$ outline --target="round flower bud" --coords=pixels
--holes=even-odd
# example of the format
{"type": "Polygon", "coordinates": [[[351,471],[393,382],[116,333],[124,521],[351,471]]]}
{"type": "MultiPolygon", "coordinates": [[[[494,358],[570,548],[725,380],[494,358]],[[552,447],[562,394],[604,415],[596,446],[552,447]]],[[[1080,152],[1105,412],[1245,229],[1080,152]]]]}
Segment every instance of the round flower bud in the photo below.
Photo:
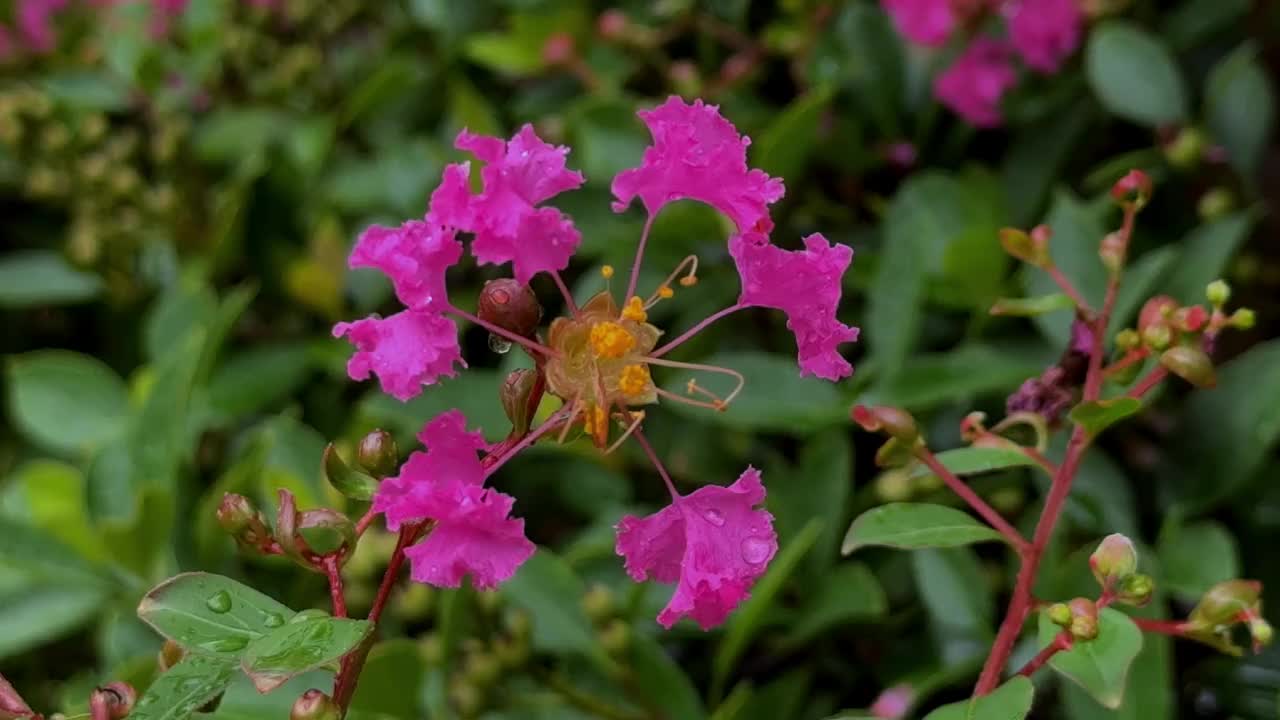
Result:
{"type": "Polygon", "coordinates": [[[1087,598],[1079,597],[1071,600],[1068,604],[1072,614],[1072,618],[1068,629],[1076,640],[1091,640],[1097,637],[1098,631],[1098,610],[1094,601],[1087,598]]]}
{"type": "Polygon", "coordinates": [[[1194,167],[1198,164],[1205,149],[1206,139],[1202,131],[1194,127],[1184,127],[1179,132],[1163,149],[1166,158],[1172,166],[1181,169],[1189,169],[1194,167]]]}
{"type": "Polygon", "coordinates": [[[430,633],[423,637],[419,644],[419,653],[423,661],[429,666],[439,666],[444,662],[445,656],[445,647],[443,637],[437,633],[430,633]]]}
{"type": "Polygon", "coordinates": [[[1141,338],[1135,330],[1131,329],[1125,329],[1116,334],[1115,341],[1117,347],[1122,350],[1127,351],[1135,349],[1141,344],[1141,338]]]}
{"type": "Polygon", "coordinates": [[[1112,273],[1118,273],[1124,265],[1127,247],[1127,239],[1118,231],[1105,234],[1099,246],[1099,256],[1105,268],[1112,273]]]}
{"type": "Polygon", "coordinates": [[[1161,364],[1170,372],[1180,377],[1195,386],[1203,388],[1214,387],[1216,383],[1216,376],[1212,362],[1207,354],[1198,347],[1179,345],[1164,351],[1160,357],[1161,364]]]}
{"type": "Polygon", "coordinates": [[[1133,205],[1139,209],[1148,202],[1153,191],[1152,181],[1145,173],[1134,168],[1114,184],[1111,190],[1111,196],[1118,203],[1122,205],[1133,205]]]}
{"type": "Polygon", "coordinates": [[[609,622],[600,633],[600,642],[604,649],[611,655],[617,655],[626,651],[629,646],[631,638],[631,628],[626,622],[620,619],[616,619],[609,622]]]}
{"type": "Polygon", "coordinates": [[[1149,326],[1141,332],[1144,345],[1153,350],[1162,350],[1168,347],[1172,339],[1172,333],[1168,325],[1158,324],[1149,326]]]}
{"type": "Polygon", "coordinates": [[[513,433],[522,435],[528,432],[532,420],[531,416],[536,409],[530,407],[531,395],[539,377],[536,371],[522,368],[513,371],[507,375],[499,392],[501,402],[507,417],[511,421],[513,433]]]}
{"type": "Polygon", "coordinates": [[[892,468],[880,474],[875,480],[873,486],[877,498],[883,502],[900,502],[910,499],[913,494],[913,484],[909,472],[901,468],[892,468]]]}
{"type": "Polygon", "coordinates": [[[1102,541],[1090,557],[1089,564],[1095,578],[1103,588],[1113,588],[1136,572],[1138,559],[1136,550],[1131,540],[1124,535],[1116,533],[1108,536],[1102,541]]]}
{"type": "Polygon", "coordinates": [[[597,19],[597,31],[601,37],[610,40],[621,39],[627,31],[630,21],[626,13],[621,10],[614,8],[603,12],[597,19]]]}
{"type": "Polygon", "coordinates": [[[1144,304],[1140,312],[1138,326],[1139,332],[1145,332],[1148,328],[1166,324],[1168,319],[1179,305],[1175,299],[1167,295],[1160,295],[1148,299],[1144,304]]]}
{"type": "Polygon", "coordinates": [[[611,618],[614,611],[614,603],[613,594],[605,585],[595,584],[584,594],[582,601],[582,607],[588,618],[594,622],[599,623],[611,618]]]}
{"type": "Polygon", "coordinates": [[[233,493],[226,493],[223,498],[216,512],[217,521],[226,532],[237,537],[250,527],[257,515],[257,510],[245,496],[233,493]]]}
{"type": "Polygon", "coordinates": [[[95,689],[90,697],[90,703],[91,713],[94,718],[107,718],[111,720],[121,720],[127,716],[133,708],[137,700],[137,692],[131,685],[121,682],[113,682],[105,686],[95,689]]]}
{"type": "Polygon", "coordinates": [[[1260,617],[1255,616],[1249,622],[1248,626],[1253,642],[1255,653],[1260,652],[1261,648],[1271,644],[1274,635],[1272,626],[1267,621],[1260,617]]]}
{"type": "Polygon", "coordinates": [[[1195,333],[1201,331],[1205,326],[1209,319],[1208,311],[1203,306],[1193,305],[1177,309],[1171,317],[1172,324],[1181,332],[1195,333]]]}
{"type": "Polygon", "coordinates": [[[913,443],[919,434],[915,419],[903,409],[884,406],[871,406],[857,405],[852,409],[851,418],[865,430],[872,432],[883,431],[887,434],[906,443],[913,443]]]}
{"type": "Polygon", "coordinates": [[[1206,297],[1209,303],[1216,307],[1220,307],[1224,305],[1229,301],[1231,294],[1231,288],[1223,279],[1218,279],[1209,283],[1206,288],[1206,297]]]}
{"type": "Polygon", "coordinates": [[[467,680],[478,687],[489,687],[499,678],[502,668],[497,656],[487,652],[472,653],[467,657],[464,670],[467,680]]]}
{"type": "Polygon", "coordinates": [[[1054,624],[1064,628],[1069,627],[1073,618],[1072,610],[1066,603],[1056,603],[1048,607],[1046,612],[1047,616],[1054,624]]]}
{"type": "Polygon", "coordinates": [[[1200,219],[1204,221],[1211,221],[1219,218],[1234,209],[1236,202],[1234,195],[1228,188],[1218,187],[1205,192],[1198,200],[1196,208],[1200,219]]]}
{"type": "Polygon", "coordinates": [[[1245,330],[1251,329],[1255,326],[1256,320],[1256,314],[1252,309],[1244,308],[1240,308],[1235,311],[1229,319],[1230,324],[1236,329],[1245,330]]]}
{"type": "Polygon", "coordinates": [[[1233,623],[1244,613],[1252,610],[1258,606],[1262,587],[1261,583],[1253,580],[1234,579],[1217,584],[1205,593],[1188,618],[1190,622],[1202,628],[1212,628],[1233,623]]]}
{"type": "Polygon", "coordinates": [[[1144,606],[1151,600],[1155,587],[1154,581],[1149,575],[1141,574],[1133,574],[1123,580],[1120,584],[1117,596],[1119,602],[1139,607],[1144,606]]]}
{"type": "Polygon", "coordinates": [[[373,476],[379,478],[387,477],[393,475],[398,471],[399,463],[399,453],[394,437],[388,432],[380,429],[376,429],[362,438],[357,450],[357,461],[361,467],[373,476]]]}
{"type": "Polygon", "coordinates": [[[340,720],[341,712],[337,705],[328,695],[317,689],[311,689],[300,695],[293,705],[290,712],[290,720],[340,720]]]}
{"type": "Polygon", "coordinates": [[[535,294],[530,287],[510,278],[487,281],[479,297],[477,315],[483,320],[522,337],[532,337],[542,318],[542,309],[535,294]]]}

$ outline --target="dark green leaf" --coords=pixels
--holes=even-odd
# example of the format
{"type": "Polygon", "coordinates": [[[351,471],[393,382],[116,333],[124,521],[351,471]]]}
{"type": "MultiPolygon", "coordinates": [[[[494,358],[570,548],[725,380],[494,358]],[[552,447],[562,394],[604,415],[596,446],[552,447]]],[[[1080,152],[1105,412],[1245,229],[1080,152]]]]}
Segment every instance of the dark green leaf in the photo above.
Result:
{"type": "Polygon", "coordinates": [[[1186,525],[1173,521],[1161,532],[1157,550],[1160,563],[1159,585],[1187,600],[1195,600],[1217,583],[1240,576],[1240,563],[1235,540],[1227,529],[1217,522],[1205,521],[1186,525]]]}
{"type": "Polygon", "coordinates": [[[373,631],[373,624],[366,621],[313,615],[298,615],[263,636],[252,641],[244,650],[240,665],[259,691],[265,693],[275,689],[293,677],[336,661],[356,648],[373,631]]]}
{"type": "Polygon", "coordinates": [[[0,257],[0,307],[25,308],[36,306],[74,304],[93,299],[101,293],[103,285],[98,276],[78,269],[69,264],[62,255],[51,250],[25,250],[7,253],[0,257]]]}
{"type": "Polygon", "coordinates": [[[208,387],[210,402],[215,408],[232,416],[241,416],[258,412],[289,396],[309,378],[307,372],[311,363],[308,348],[303,345],[258,346],[232,356],[214,372],[208,387]]]}
{"type": "Polygon", "coordinates": [[[156,679],[138,701],[135,707],[128,717],[132,720],[181,720],[191,717],[206,704],[224,692],[235,676],[237,667],[231,659],[191,656],[171,668],[156,679]]]}
{"type": "MultiPolygon", "coordinates": [[[[1077,641],[1071,650],[1057,652],[1048,663],[1056,671],[1081,686],[1101,704],[1110,708],[1119,707],[1123,701],[1129,669],[1143,647],[1143,636],[1141,631],[1128,616],[1112,608],[1105,608],[1099,612],[1098,637],[1090,641],[1077,641]]],[[[1039,618],[1039,633],[1040,647],[1046,647],[1062,631],[1042,612],[1039,618]]]]}
{"type": "Polygon", "coordinates": [[[995,602],[986,575],[977,556],[971,549],[963,547],[923,549],[910,555],[919,596],[928,611],[933,632],[937,640],[942,662],[959,663],[971,657],[982,657],[993,637],[992,623],[995,612],[995,602]]]}
{"type": "Polygon", "coordinates": [[[803,570],[811,577],[821,576],[838,557],[839,530],[846,518],[846,505],[853,488],[852,449],[847,431],[843,429],[831,429],[816,436],[804,446],[797,465],[786,469],[770,467],[763,475],[768,494],[769,509],[774,514],[780,546],[786,546],[814,517],[823,519],[823,532],[803,566],[803,570]]]}
{"type": "Polygon", "coordinates": [[[267,108],[242,108],[225,106],[215,110],[205,117],[196,129],[194,137],[195,151],[200,158],[208,162],[231,165],[250,156],[264,152],[282,136],[290,125],[289,119],[278,110],[267,108]]]}
{"type": "Polygon", "coordinates": [[[1034,695],[1034,689],[1029,679],[1019,676],[1013,678],[986,696],[954,703],[941,707],[927,715],[925,720],[1023,720],[1030,712],[1034,695]]]}
{"type": "Polygon", "coordinates": [[[1143,407],[1140,399],[1125,396],[1111,399],[1085,402],[1073,407],[1069,413],[1070,420],[1080,426],[1091,436],[1096,436],[1108,427],[1138,412],[1143,407]]]}
{"type": "Polygon", "coordinates": [[[1200,304],[1205,300],[1205,289],[1208,283],[1223,276],[1230,260],[1248,237],[1257,219],[1256,214],[1249,211],[1241,211],[1227,215],[1195,228],[1183,238],[1179,244],[1183,249],[1171,274],[1162,285],[1162,290],[1184,304],[1200,304]]]}
{"type": "Polygon", "coordinates": [[[802,647],[820,635],[846,623],[861,621],[870,621],[881,617],[889,610],[885,593],[875,575],[862,563],[843,563],[834,568],[820,580],[817,589],[807,599],[802,613],[790,630],[785,644],[790,647],[802,647]]]}
{"type": "Polygon", "coordinates": [[[753,166],[760,168],[772,176],[785,179],[798,177],[808,161],[818,140],[822,116],[831,97],[831,92],[825,88],[818,88],[798,97],[773,119],[752,145],[753,166]]]}
{"type": "Polygon", "coordinates": [[[1205,110],[1207,125],[1214,139],[1226,149],[1230,161],[1241,174],[1247,177],[1252,176],[1258,171],[1276,115],[1276,99],[1267,73],[1257,60],[1257,48],[1247,43],[1225,57],[1210,71],[1205,88],[1205,110]]]}
{"type": "Polygon", "coordinates": [[[1085,51],[1085,63],[1090,84],[1098,98],[1109,111],[1133,122],[1149,126],[1177,123],[1186,119],[1188,99],[1185,85],[1175,60],[1160,40],[1140,27],[1126,21],[1112,20],[1093,30],[1085,51]]]}
{"type": "Polygon", "coordinates": [[[7,370],[10,416],[18,428],[33,441],[60,452],[83,452],[106,442],[119,432],[128,415],[128,399],[125,385],[113,370],[95,358],[59,350],[44,350],[14,357],[9,360],[7,370]]]}
{"type": "Polygon", "coordinates": [[[599,657],[601,650],[590,622],[581,608],[580,600],[585,592],[583,583],[560,557],[545,549],[539,549],[502,588],[502,594],[515,606],[525,609],[532,617],[533,630],[532,643],[535,649],[550,652],[576,652],[599,657]]]}
{"type": "Polygon", "coordinates": [[[937,547],[949,547],[1002,539],[999,533],[963,511],[944,506],[918,503],[890,503],[867,511],[854,520],[843,540],[842,553],[847,555],[862,547],[871,546],[883,546],[904,549],[915,549],[937,547]]]}
{"type": "Polygon", "coordinates": [[[130,91],[126,84],[109,72],[79,71],[64,71],[46,77],[43,82],[44,89],[55,102],[62,103],[74,109],[110,112],[122,110],[128,107],[130,91]]]}
{"type": "Polygon", "coordinates": [[[386,717],[399,718],[422,717],[420,708],[422,687],[426,678],[426,667],[418,644],[409,638],[400,638],[379,643],[372,649],[360,677],[360,681],[351,705],[352,714],[375,713],[386,717]]]}
{"type": "Polygon", "coordinates": [[[294,611],[256,590],[226,577],[205,573],[184,573],[168,580],[153,589],[144,596],[138,608],[139,617],[161,634],[197,654],[208,654],[237,658],[247,645],[282,626],[294,616],[294,611]]]}
{"type": "Polygon", "coordinates": [[[661,708],[667,717],[695,720],[706,717],[706,712],[696,687],[685,672],[656,639],[647,635],[636,634],[631,640],[628,651],[630,661],[629,665],[634,674],[637,689],[657,707],[661,708]]]}
{"type": "Polygon", "coordinates": [[[34,648],[60,638],[87,624],[97,616],[108,596],[101,584],[69,584],[37,581],[0,591],[0,660],[22,655],[34,648]]]}
{"type": "MultiPolygon", "coordinates": [[[[947,469],[960,476],[978,474],[1015,467],[1030,466],[1036,463],[1026,453],[1011,449],[980,447],[969,447],[949,450],[936,454],[937,460],[947,469]]],[[[932,474],[928,467],[921,464],[912,468],[912,478],[924,478],[932,474]]]]}
{"type": "Polygon", "coordinates": [[[1054,293],[1047,295],[1024,298],[1002,298],[993,305],[990,311],[992,315],[1017,316],[1035,316],[1058,311],[1073,309],[1075,305],[1074,301],[1064,293],[1054,293]]]}
{"type": "MultiPolygon", "coordinates": [[[[1053,231],[1050,250],[1054,263],[1075,285],[1086,301],[1095,307],[1100,307],[1106,287],[1106,272],[1098,257],[1098,247],[1108,228],[1103,224],[1103,216],[1108,206],[1086,204],[1065,190],[1056,194],[1045,222],[1053,231]]],[[[1068,314],[1036,316],[1035,322],[1057,348],[1064,348],[1069,341],[1072,316],[1068,314]]],[[[1027,268],[1025,288],[1028,295],[1033,296],[1056,292],[1060,289],[1047,274],[1037,269],[1027,268]]]]}
{"type": "MultiPolygon", "coordinates": [[[[1053,359],[1043,346],[1021,346],[999,347],[969,344],[941,353],[918,354],[907,360],[891,380],[873,388],[874,403],[897,406],[914,411],[930,409],[948,402],[961,400],[986,393],[1009,393],[1025,380],[1038,374],[1053,359]]],[[[873,402],[865,396],[861,402],[873,402]]]]}

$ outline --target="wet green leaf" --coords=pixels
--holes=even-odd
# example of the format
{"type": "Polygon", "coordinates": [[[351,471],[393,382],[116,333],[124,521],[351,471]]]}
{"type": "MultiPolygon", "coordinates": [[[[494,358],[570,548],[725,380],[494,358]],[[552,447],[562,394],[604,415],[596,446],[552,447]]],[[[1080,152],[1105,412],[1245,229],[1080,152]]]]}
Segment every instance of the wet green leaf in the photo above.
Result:
{"type": "MultiPolygon", "coordinates": [[[[1143,633],[1125,614],[1112,608],[1105,608],[1099,612],[1098,637],[1090,641],[1077,641],[1070,650],[1057,652],[1048,662],[1053,669],[1079,685],[1104,706],[1110,708],[1119,707],[1123,701],[1129,669],[1143,647],[1143,633]]],[[[1039,615],[1039,639],[1041,648],[1047,646],[1061,630],[1043,613],[1039,615]]]]}
{"type": "Polygon", "coordinates": [[[237,658],[250,643],[281,627],[295,615],[294,611],[262,593],[229,578],[207,573],[185,573],[174,577],[157,586],[144,596],[138,608],[139,617],[161,634],[195,653],[237,658]]]}
{"type": "Polygon", "coordinates": [[[277,688],[293,677],[336,661],[356,648],[373,631],[373,624],[366,621],[313,615],[297,615],[247,645],[241,658],[241,666],[259,691],[265,693],[277,688]]]}
{"type": "Polygon", "coordinates": [[[139,699],[129,718],[139,720],[182,720],[193,716],[206,704],[224,692],[236,675],[237,665],[229,659],[198,656],[190,656],[160,675],[139,699]]]}

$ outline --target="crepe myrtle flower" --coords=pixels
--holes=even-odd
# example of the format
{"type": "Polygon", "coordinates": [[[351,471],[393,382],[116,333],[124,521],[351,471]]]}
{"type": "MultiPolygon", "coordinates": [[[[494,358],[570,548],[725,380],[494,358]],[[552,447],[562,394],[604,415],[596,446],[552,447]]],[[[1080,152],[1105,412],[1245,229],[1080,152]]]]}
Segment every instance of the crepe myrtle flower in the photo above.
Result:
{"type": "Polygon", "coordinates": [[[712,106],[673,97],[659,107],[638,113],[654,138],[639,167],[622,171],[613,181],[614,211],[625,212],[637,197],[648,214],[623,294],[614,296],[613,267],[602,268],[604,289],[578,305],[561,276],[582,239],[571,218],[545,202],[584,183],[582,174],[567,167],[568,148],[545,144],[527,124],[508,141],[461,131],[454,144],[483,163],[481,191],[472,192],[470,163],[447,165],[423,217],[394,228],[375,226],[363,232],[350,256],[350,266],[377,268],[390,278],[404,310],[385,318],[376,316],[336,325],[333,332],[356,346],[347,371],[357,381],[376,375],[384,391],[404,401],[464,368],[455,320],[469,321],[488,330],[500,349],[519,343],[535,360],[535,369],[518,371],[500,390],[514,429],[504,441],[490,446],[456,409],[429,421],[419,437],[425,447],[380,485],[373,502],[392,530],[405,526],[431,528],[425,539],[407,551],[415,581],[453,587],[469,575],[476,587],[491,588],[512,576],[533,551],[520,520],[509,517],[514,499],[485,487],[485,482],[513,456],[540,440],[585,436],[606,453],[628,440],[640,445],[669,490],[671,505],[647,517],[624,516],[617,525],[617,549],[631,578],[676,583],[676,592],[657,620],[668,627],[687,615],[706,629],[721,623],[745,597],[778,549],[759,470],[749,468],[729,487],[710,485],[681,495],[644,434],[645,405],[675,401],[722,412],[744,388],[744,377],[733,369],[673,360],[668,355],[720,318],[753,306],[782,310],[797,341],[799,374],[836,381],[853,373],[838,346],[857,339],[858,330],[837,320],[842,278],[852,259],[852,250],[814,233],[795,251],[772,244],[769,206],[783,196],[783,182],[746,165],[747,140],[712,106]],[[648,317],[654,305],[697,283],[698,258],[688,256],[647,296],[636,292],[645,247],[654,219],[669,202],[694,199],[719,210],[736,225],[727,246],[743,282],[738,300],[668,341],[648,317]],[[476,315],[457,308],[448,297],[447,271],[462,260],[465,237],[470,255],[480,264],[510,265],[513,278],[487,284],[476,315]],[[732,378],[733,388],[721,397],[695,380],[674,392],[654,376],[668,367],[732,378]],[[540,330],[541,309],[527,283],[537,275],[548,276],[564,297],[565,313],[540,330]],[[530,411],[548,392],[561,401],[560,409],[532,428],[530,411]]]}

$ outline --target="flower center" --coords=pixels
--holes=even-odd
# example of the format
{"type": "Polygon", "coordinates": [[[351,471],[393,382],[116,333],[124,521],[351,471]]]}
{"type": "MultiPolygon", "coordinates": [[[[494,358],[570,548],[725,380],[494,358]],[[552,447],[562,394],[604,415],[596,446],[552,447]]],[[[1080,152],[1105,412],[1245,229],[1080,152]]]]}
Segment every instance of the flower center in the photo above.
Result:
{"type": "Polygon", "coordinates": [[[622,357],[633,350],[636,345],[636,338],[617,322],[608,321],[595,324],[590,331],[589,341],[593,352],[598,358],[607,359],[617,359],[622,357]]]}

